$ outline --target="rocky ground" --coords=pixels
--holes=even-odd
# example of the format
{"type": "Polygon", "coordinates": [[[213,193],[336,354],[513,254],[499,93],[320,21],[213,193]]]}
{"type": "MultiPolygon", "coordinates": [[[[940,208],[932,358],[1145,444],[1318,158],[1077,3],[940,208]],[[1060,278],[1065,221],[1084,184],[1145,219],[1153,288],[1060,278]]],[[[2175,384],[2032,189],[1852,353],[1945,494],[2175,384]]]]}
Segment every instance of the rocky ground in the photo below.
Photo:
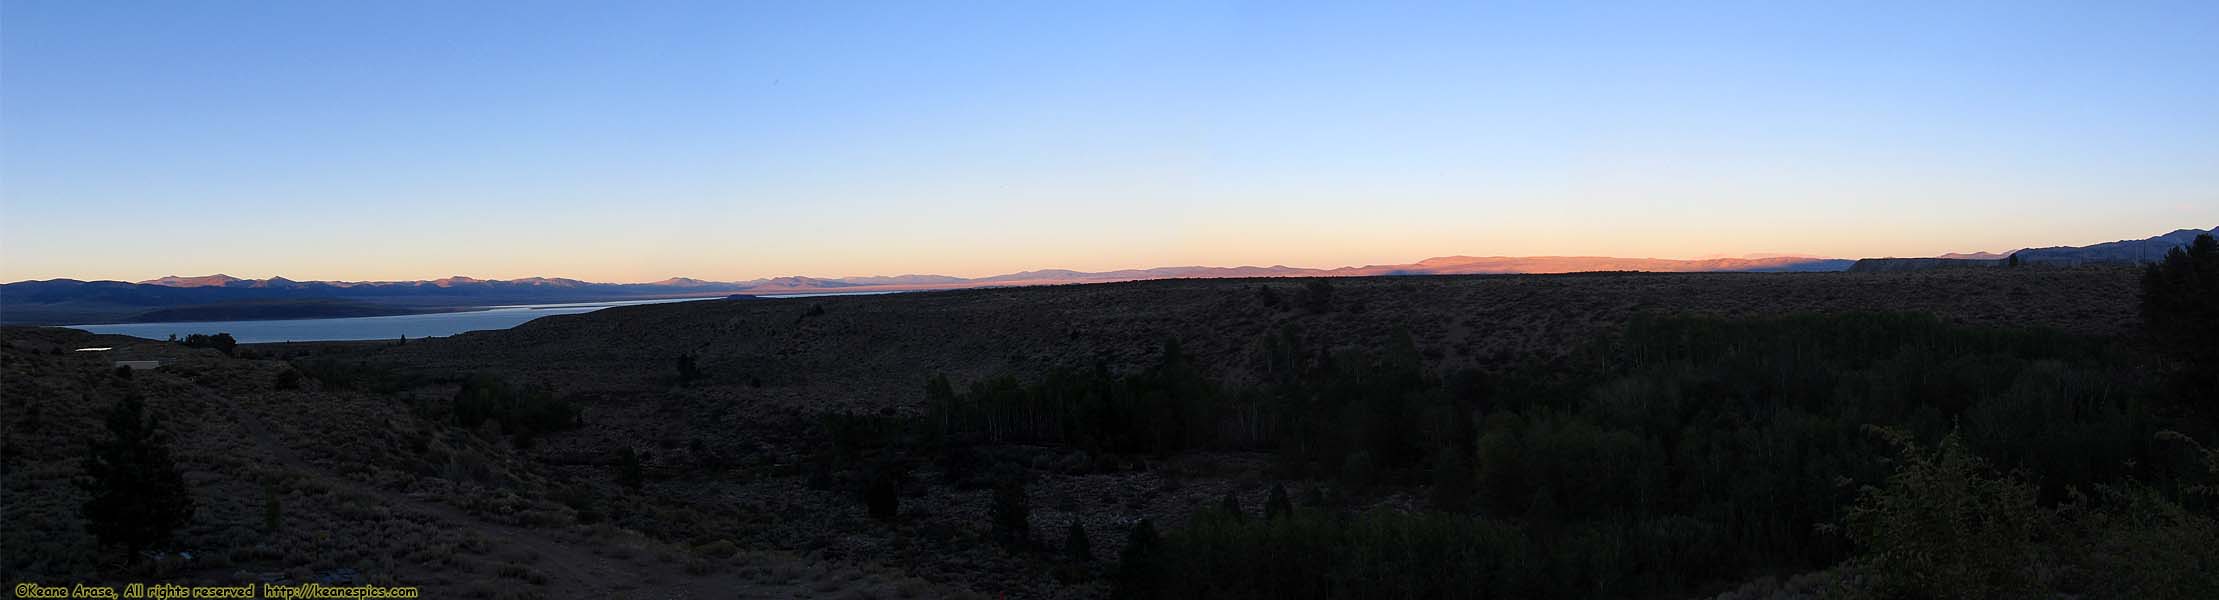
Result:
{"type": "MultiPolygon", "coordinates": [[[[1283,482],[1300,498],[1319,483],[1273,480],[1266,456],[1098,457],[1045,448],[995,448],[995,461],[1025,468],[1036,550],[1009,551],[988,542],[990,491],[958,485],[924,464],[902,486],[901,515],[889,523],[870,519],[841,472],[829,483],[809,465],[824,443],[818,419],[826,413],[906,414],[918,411],[928,375],[945,374],[957,382],[1101,362],[1117,370],[1148,363],[1171,337],[1223,381],[1252,377],[1264,335],[1293,326],[1309,339],[1371,346],[1406,328],[1432,369],[1492,368],[1518,361],[1576,360],[1575,351],[1642,313],[1744,315],[1871,310],[1929,312],[1957,322],[2044,326],[2097,335],[2130,332],[2136,271],[2126,268],[1936,270],[1904,273],[1682,274],[1344,278],[1318,293],[1299,280],[1188,280],[777,300],[729,300],[638,306],[541,319],[511,330],[396,343],[285,344],[243,347],[238,357],[151,341],[49,329],[5,329],[1,412],[7,436],[4,567],[8,580],[132,579],[100,564],[74,510],[84,494],[67,483],[112,398],[136,391],[165,422],[202,509],[175,545],[196,557],[145,574],[208,582],[349,579],[417,585],[481,597],[909,597],[1100,597],[1124,533],[1137,518],[1172,525],[1229,493],[1257,512],[1270,485],[1283,482]],[[523,444],[497,431],[461,431],[424,409],[451,399],[462,377],[478,371],[551,390],[584,405],[583,426],[523,444]],[[341,389],[309,377],[296,389],[278,389],[288,360],[372,365],[410,376],[402,390],[341,389]],[[1095,563],[1075,565],[1055,550],[1074,521],[1091,533],[1095,563]],[[646,481],[636,492],[621,484],[614,456],[625,447],[644,457],[646,481]],[[108,367],[125,357],[167,360],[164,368],[120,378],[108,367]],[[703,375],[681,385],[676,363],[690,354],[703,375]],[[271,498],[282,508],[282,524],[265,523],[271,498]],[[106,353],[70,352],[84,346],[114,346],[106,353]]],[[[1406,506],[1423,490],[1390,490],[1349,503],[1406,506]]]]}

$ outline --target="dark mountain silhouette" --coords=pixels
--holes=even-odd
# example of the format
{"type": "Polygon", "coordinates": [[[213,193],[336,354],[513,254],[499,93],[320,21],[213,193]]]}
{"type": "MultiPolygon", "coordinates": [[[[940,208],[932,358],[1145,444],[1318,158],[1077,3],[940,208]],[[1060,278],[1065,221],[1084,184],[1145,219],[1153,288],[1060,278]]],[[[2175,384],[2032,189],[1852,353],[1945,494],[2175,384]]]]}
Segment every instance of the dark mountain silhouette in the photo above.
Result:
{"type": "Polygon", "coordinates": [[[2007,258],[2011,254],[2019,250],[2013,250],[2001,253],[1991,252],[1953,253],[1943,254],[1933,258],[1947,259],[1968,260],[1998,260],[2007,258]]]}
{"type": "Polygon", "coordinates": [[[1860,272],[1885,272],[1921,270],[1939,268],[2005,266],[2013,256],[2024,265],[2073,266],[2092,264],[2135,264],[2160,261],[2171,248],[2187,246],[2198,234],[2219,233],[2219,227],[2208,230],[2184,229],[2145,239],[2108,242],[2079,247],[2065,246],[2023,249],[2002,253],[1953,253],[1931,258],[1871,258],[1858,260],[1849,270],[1860,272]]]}
{"type": "MultiPolygon", "coordinates": [[[[0,322],[15,324],[62,324],[185,319],[187,315],[224,315],[230,319],[261,318],[301,318],[316,311],[344,305],[348,317],[372,313],[395,314],[461,307],[727,295],[748,290],[747,286],[729,283],[672,285],[591,283],[568,279],[535,278],[501,281],[456,276],[432,281],[390,282],[348,282],[296,281],[278,277],[260,280],[230,280],[217,285],[136,284],[117,281],[83,281],[68,279],[18,282],[0,285],[0,322]],[[344,301],[340,304],[285,305],[281,303],[308,300],[344,301]],[[186,311],[156,312],[189,307],[186,311]]],[[[164,278],[156,281],[198,281],[212,278],[164,278]]]]}
{"type": "Polygon", "coordinates": [[[439,308],[414,308],[392,305],[325,299],[306,299],[302,300],[260,300],[231,302],[155,309],[132,316],[129,320],[139,322],[223,321],[363,317],[415,314],[427,312],[444,312],[439,308]]]}
{"type": "Polygon", "coordinates": [[[2219,234],[2219,226],[2209,230],[2181,229],[2159,236],[2138,240],[2124,240],[2081,247],[2054,247],[2025,249],[2015,253],[2023,262],[2039,264],[2055,264],[2072,265],[2098,263],[2139,263],[2160,261],[2171,248],[2186,246],[2200,234],[2219,234]]]}
{"type": "Polygon", "coordinates": [[[1857,260],[1849,270],[1853,272],[1892,272],[1915,271],[1942,268],[1982,268],[2003,266],[2006,259],[1941,258],[1874,258],[1857,260]]]}
{"type": "MultiPolygon", "coordinates": [[[[1097,272],[1045,269],[974,278],[926,274],[825,278],[790,276],[730,282],[677,277],[651,283],[618,284],[543,277],[493,281],[458,275],[435,280],[383,282],[299,281],[283,278],[243,279],[221,274],[197,277],[169,276],[137,283],[59,279],[0,284],[0,323],[23,324],[93,323],[182,319],[189,315],[223,315],[225,319],[302,318],[328,312],[356,315],[373,313],[396,314],[493,305],[813,293],[911,291],[981,287],[1119,282],[1151,279],[1553,273],[1608,271],[1685,272],[1777,272],[1918,270],[1946,266],[1992,266],[2004,263],[2003,255],[1981,253],[1934,258],[1849,260],[1792,256],[1767,256],[1694,260],[1598,257],[1435,257],[1408,264],[1371,265],[1322,269],[1283,266],[1179,266],[1097,272]]],[[[2157,237],[2076,247],[2036,248],[2016,252],[2023,261],[2035,264],[2131,263],[2155,260],[2202,231],[2184,229],[2157,237]]]]}

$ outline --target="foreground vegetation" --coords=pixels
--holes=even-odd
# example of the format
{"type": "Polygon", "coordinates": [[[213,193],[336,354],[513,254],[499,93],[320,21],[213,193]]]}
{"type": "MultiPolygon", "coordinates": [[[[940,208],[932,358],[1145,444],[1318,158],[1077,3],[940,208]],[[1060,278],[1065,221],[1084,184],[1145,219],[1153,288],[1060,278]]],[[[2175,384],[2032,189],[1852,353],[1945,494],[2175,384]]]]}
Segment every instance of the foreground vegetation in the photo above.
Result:
{"type": "Polygon", "coordinates": [[[944,453],[971,443],[1064,443],[1111,452],[1170,453],[1202,448],[1269,448],[1280,456],[1282,476],[1330,487],[1343,498],[1338,508],[1295,509],[1289,518],[1258,520],[1212,507],[1126,570],[1124,589],[1132,597],[1578,597],[1642,597],[1692,592],[1755,575],[1868,564],[1851,589],[1984,596],[2041,588],[2092,592],[2122,581],[2210,583],[2210,557],[2164,544],[2211,526],[2210,501],[2187,493],[2212,481],[2208,460],[2174,428],[2208,436],[2164,390],[2137,350],[2114,342],[2046,332],[1959,327],[1921,315],[1853,314],[1754,320],[1646,317],[1569,363],[1435,377],[1422,371],[1406,337],[1390,341],[1381,355],[1305,351],[1295,331],[1264,342],[1271,379],[1246,387],[1209,382],[1169,343],[1161,365],[1130,375],[1060,373],[1026,386],[1007,379],[978,383],[962,394],[940,379],[929,383],[930,425],[944,453]],[[1353,511],[1368,492],[1425,489],[1431,512],[1353,511]]]}
{"type": "MultiPolygon", "coordinates": [[[[676,323],[724,323],[718,343],[594,355],[591,382],[537,360],[459,352],[478,338],[381,345],[257,345],[115,344],[170,361],[155,371],[114,370],[108,358],[68,352],[84,335],[12,330],[5,349],[8,504],[22,518],[0,563],[12,576],[359,579],[429,583],[444,596],[514,579],[550,598],[575,589],[733,590],[733,585],[820,585],[783,574],[792,564],[866,564],[989,596],[1054,597],[1737,597],[2213,597],[2214,479],[2212,409],[2198,404],[2197,307],[2209,306],[2209,283],[2192,258],[2151,272],[2150,330],[1997,328],[1989,311],[1834,313],[1875,303],[1744,313],[1653,304],[1642,318],[1601,317],[1576,351],[1487,352],[1521,331],[1488,325],[1535,314],[1515,311],[1475,321],[1411,319],[1411,309],[1449,280],[1218,284],[1202,316],[1246,319],[1244,329],[1195,329],[1175,343],[1122,317],[1054,328],[1056,339],[1025,346],[1000,333],[979,338],[1009,347],[1008,361],[947,360],[910,372],[874,375],[909,386],[881,394],[838,371],[729,349],[790,327],[777,356],[849,352],[827,335],[894,336],[864,320],[885,298],[797,306],[760,326],[716,311],[757,310],[739,302],[668,311],[676,323]],[[117,491],[180,487],[190,487],[190,519],[135,522],[94,507],[117,491]],[[102,413],[137,392],[160,428],[102,430],[102,413]],[[129,460],[95,478],[88,448],[167,447],[174,460],[129,460]],[[838,396],[866,399],[852,414],[824,418],[838,396]],[[456,360],[397,362],[427,349],[456,360]],[[755,550],[796,553],[767,563],[755,550]]],[[[555,323],[502,338],[515,347],[614,344],[642,336],[553,336],[555,323]]],[[[1594,284],[1583,276],[1490,281],[1486,289],[1594,284]]],[[[917,296],[881,316],[913,320],[917,303],[964,298],[917,296]]],[[[2115,305],[2087,320],[2129,325],[2115,305]]],[[[2101,295],[2134,306],[2124,285],[2101,295]]],[[[639,314],[592,321],[638,325],[639,314]]]]}
{"type": "MultiPolygon", "coordinates": [[[[929,381],[925,444],[953,465],[975,444],[1060,444],[1096,452],[1166,455],[1198,449],[1266,449],[1279,456],[1281,477],[1333,490],[1340,501],[1256,519],[1233,504],[1199,508],[1195,518],[1160,541],[1130,541],[1118,588],[1125,597],[1657,597],[1700,592],[1762,574],[1825,571],[1818,593],[1874,597],[2022,597],[2057,592],[2113,597],[2219,597],[2219,550],[2191,540],[2212,540],[2219,462],[2195,440],[2214,439],[2200,377],[2209,346],[2176,340],[2180,327],[2208,327],[2209,313],[2162,313],[2158,345],[2037,330],[1959,327],[1925,315],[1872,313],[1749,319],[1646,317],[1564,361],[1485,372],[1427,373],[1407,332],[1397,332],[1374,353],[1328,347],[1290,327],[1258,342],[1259,382],[1211,381],[1170,341],[1155,366],[1130,374],[1062,370],[1029,384],[1002,377],[958,390],[942,377],[929,381]],[[1430,511],[1362,510],[1363,500],[1396,490],[1423,490],[1430,511]]],[[[2196,260],[2219,261],[2206,238],[2191,257],[2151,269],[2150,288],[2173,305],[2206,311],[2217,279],[2199,279],[2196,260]]]]}

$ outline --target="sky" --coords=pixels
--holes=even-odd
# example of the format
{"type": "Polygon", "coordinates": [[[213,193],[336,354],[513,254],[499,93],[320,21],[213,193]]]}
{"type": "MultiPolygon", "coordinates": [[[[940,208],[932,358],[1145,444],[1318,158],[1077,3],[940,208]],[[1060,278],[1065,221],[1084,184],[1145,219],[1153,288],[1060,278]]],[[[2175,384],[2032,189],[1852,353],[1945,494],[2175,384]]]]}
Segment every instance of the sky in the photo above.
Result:
{"type": "Polygon", "coordinates": [[[1397,264],[1443,255],[1572,255],[1677,258],[1781,252],[1836,257],[1904,256],[2102,242],[2219,225],[2219,2],[1607,2],[1308,3],[1296,2],[84,2],[0,1],[0,279],[143,279],[172,274],[341,280],[556,276],[602,281],[935,273],[970,277],[1039,268],[1397,264]]]}

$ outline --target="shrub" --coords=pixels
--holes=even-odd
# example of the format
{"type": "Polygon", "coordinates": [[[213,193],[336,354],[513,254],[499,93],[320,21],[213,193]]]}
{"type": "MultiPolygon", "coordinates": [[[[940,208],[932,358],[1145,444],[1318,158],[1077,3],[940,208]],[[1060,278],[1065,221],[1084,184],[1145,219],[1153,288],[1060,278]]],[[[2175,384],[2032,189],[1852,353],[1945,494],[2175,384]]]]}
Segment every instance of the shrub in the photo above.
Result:
{"type": "Polygon", "coordinates": [[[1369,452],[1358,452],[1349,456],[1344,460],[1339,472],[1342,491],[1352,494],[1361,493],[1370,488],[1377,478],[1377,469],[1369,452]]]}
{"type": "Polygon", "coordinates": [[[1290,498],[1283,484],[1274,482],[1265,505],[1265,519],[1270,520],[1275,520],[1292,515],[1293,509],[1290,498]]]}
{"type": "Polygon", "coordinates": [[[728,539],[719,539],[708,543],[699,545],[694,548],[694,553],[701,557],[720,559],[731,558],[738,550],[737,544],[728,539]]]}
{"type": "Polygon", "coordinates": [[[601,505],[600,499],[589,486],[566,486],[556,491],[554,497],[559,503],[574,510],[576,523],[588,525],[602,521],[605,516],[600,509],[601,505]]]}
{"type": "Polygon", "coordinates": [[[120,546],[133,561],[142,549],[168,540],[173,531],[187,523],[195,511],[195,502],[172,458],[166,438],[161,433],[158,420],[145,414],[144,401],[135,393],[124,396],[105,414],[109,438],[95,441],[85,465],[86,476],[79,484],[92,495],[81,507],[89,529],[103,545],[120,546]]]}
{"type": "Polygon", "coordinates": [[[1235,493],[1229,490],[1223,498],[1220,504],[1219,509],[1223,515],[1236,521],[1244,520],[1244,512],[1235,493]]]}
{"type": "Polygon", "coordinates": [[[385,394],[392,394],[415,386],[419,383],[418,379],[388,367],[364,362],[346,363],[330,360],[300,360],[289,363],[293,370],[297,370],[303,377],[315,380],[327,389],[354,390],[385,394]]]}
{"type": "Polygon", "coordinates": [[[211,335],[197,333],[188,335],[178,342],[188,347],[199,348],[213,348],[227,355],[232,355],[237,345],[235,338],[227,333],[218,333],[211,335]]]}
{"type": "Polygon", "coordinates": [[[2123,490],[2106,490],[2104,501],[2115,509],[2087,514],[2076,525],[2085,538],[2083,551],[2087,554],[2080,566],[2091,575],[2091,597],[2195,599],[2219,598],[2219,577],[2213,576],[2219,566],[2219,521],[2195,512],[2146,487],[2133,487],[2123,490]]]}
{"type": "MultiPolygon", "coordinates": [[[[2211,576],[2219,562],[2219,545],[2210,542],[2219,538],[2219,521],[2206,509],[2202,512],[2183,506],[2219,498],[2219,485],[2207,483],[2183,486],[2181,499],[2170,498],[2151,487],[2135,484],[2120,488],[2099,488],[2098,502],[2113,508],[2081,515],[2077,528],[2086,537],[2087,555],[2082,568],[2096,576],[2091,584],[2096,597],[2137,598],[2219,598],[2219,578],[2211,576]]],[[[2207,481],[2219,475],[2219,450],[2207,449],[2191,437],[2169,430],[2156,434],[2159,439],[2184,445],[2200,463],[2207,481]]]]}
{"type": "Polygon", "coordinates": [[[276,390],[296,390],[300,388],[301,376],[300,372],[293,368],[288,367],[279,371],[274,380],[273,387],[276,390]]]}
{"type": "Polygon", "coordinates": [[[1462,449],[1452,446],[1442,447],[1433,468],[1434,482],[1430,497],[1430,505],[1433,510],[1448,512],[1465,512],[1472,506],[1473,467],[1462,449]]]}
{"type": "Polygon", "coordinates": [[[1029,519],[1029,510],[1024,482],[1020,473],[1006,472],[998,478],[994,488],[991,509],[992,534],[996,542],[1012,550],[1019,550],[1030,544],[1031,538],[1029,519]]]}
{"type": "Polygon", "coordinates": [[[902,475],[893,465],[880,465],[873,473],[863,490],[863,497],[868,513],[872,518],[884,521],[893,519],[898,515],[899,488],[902,475]]]}
{"type": "Polygon", "coordinates": [[[1864,489],[1846,515],[1847,532],[1863,551],[1859,560],[1878,590],[1891,595],[1944,598],[2031,597],[2047,586],[2039,570],[2050,563],[2039,542],[2051,532],[2056,516],[2037,505],[2033,486],[2014,479],[1990,474],[1983,462],[1952,432],[1933,451],[1922,450],[1904,433],[1877,428],[1873,430],[1901,450],[1901,462],[1884,487],[1864,489]]]}
{"type": "Polygon", "coordinates": [[[1307,311],[1316,315],[1332,311],[1334,296],[1334,286],[1328,281],[1324,279],[1311,279],[1304,284],[1301,300],[1302,307],[1307,311]]]}
{"type": "Polygon", "coordinates": [[[263,517],[264,531],[274,533],[280,531],[283,523],[283,511],[279,495],[275,486],[265,487],[264,496],[263,517]]]}
{"type": "Polygon", "coordinates": [[[636,492],[641,489],[643,481],[643,468],[637,452],[630,447],[623,447],[618,452],[619,481],[625,487],[636,492]]]}
{"type": "Polygon", "coordinates": [[[1257,293],[1259,302],[1265,307],[1275,309],[1280,309],[1284,307],[1284,302],[1280,295],[1273,286],[1267,285],[1257,285],[1257,293]]]}
{"type": "Polygon", "coordinates": [[[940,375],[928,380],[926,388],[928,433],[943,449],[969,443],[1028,443],[1068,445],[1098,452],[1149,452],[1165,454],[1197,447],[1259,445],[1256,439],[1224,440],[1220,426],[1227,399],[1220,395],[1173,339],[1163,343],[1160,362],[1136,373],[1118,375],[1099,365],[1087,371],[1057,370],[1030,386],[1010,376],[974,382],[960,393],[940,375]]]}
{"type": "Polygon", "coordinates": [[[1083,526],[1080,522],[1074,519],[1068,527],[1064,545],[1064,555],[1070,560],[1081,563],[1091,562],[1093,558],[1090,542],[1083,526]]]}
{"type": "Polygon", "coordinates": [[[836,464],[836,453],[829,450],[820,450],[809,461],[810,473],[805,485],[810,489],[822,491],[835,489],[836,484],[835,476],[836,464]]]}
{"type": "Polygon", "coordinates": [[[692,382],[700,378],[701,374],[698,368],[695,357],[691,354],[683,354],[676,359],[676,368],[678,381],[681,385],[692,382]]]}
{"type": "Polygon", "coordinates": [[[937,462],[944,479],[955,487],[975,489],[983,486],[981,480],[982,466],[987,462],[973,446],[965,444],[942,447],[937,462]]]}
{"type": "Polygon", "coordinates": [[[1160,550],[1161,540],[1151,522],[1142,518],[1130,529],[1124,548],[1120,551],[1118,576],[1113,591],[1113,597],[1121,599],[1146,599],[1159,597],[1159,587],[1156,560],[1160,550]]]}
{"type": "Polygon", "coordinates": [[[538,434],[574,428],[580,424],[583,409],[574,403],[557,397],[549,386],[513,386],[492,375],[478,374],[467,379],[454,398],[452,407],[454,422],[463,428],[474,429],[487,422],[497,422],[502,430],[516,436],[520,443],[528,442],[538,434]]]}

